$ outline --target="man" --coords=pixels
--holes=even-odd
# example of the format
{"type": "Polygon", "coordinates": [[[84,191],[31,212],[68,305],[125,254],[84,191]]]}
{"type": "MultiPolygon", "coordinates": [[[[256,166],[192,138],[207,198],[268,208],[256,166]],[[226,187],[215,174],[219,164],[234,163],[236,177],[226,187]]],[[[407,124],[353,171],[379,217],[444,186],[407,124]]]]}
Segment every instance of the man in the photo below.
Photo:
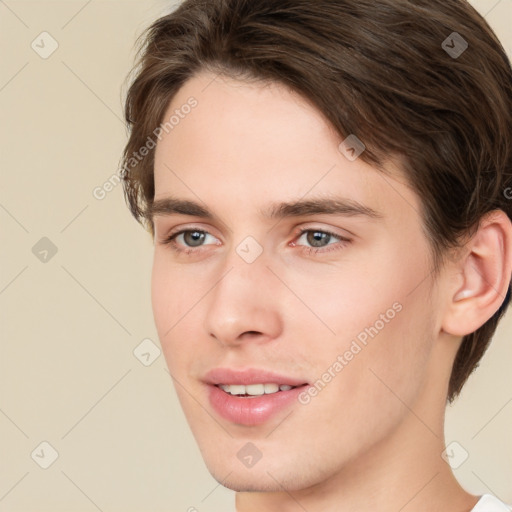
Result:
{"type": "Polygon", "coordinates": [[[495,497],[471,495],[457,483],[446,460],[443,427],[446,402],[454,399],[481,358],[510,299],[512,264],[512,210],[506,192],[512,181],[512,69],[500,43],[482,18],[464,1],[247,0],[186,0],[172,13],[156,21],[144,36],[139,69],[127,95],[126,118],[132,131],[123,156],[124,191],[133,215],[147,226],[155,241],[151,297],[157,331],[183,409],[210,473],[225,486],[236,491],[236,511],[500,511],[511,510],[495,497]]]}

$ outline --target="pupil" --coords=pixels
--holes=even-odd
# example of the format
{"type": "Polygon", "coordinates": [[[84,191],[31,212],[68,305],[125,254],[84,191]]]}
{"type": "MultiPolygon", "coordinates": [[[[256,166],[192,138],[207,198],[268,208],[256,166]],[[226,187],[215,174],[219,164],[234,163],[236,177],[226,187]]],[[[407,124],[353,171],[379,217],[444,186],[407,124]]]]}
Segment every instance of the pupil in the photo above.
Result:
{"type": "Polygon", "coordinates": [[[327,244],[321,243],[329,240],[330,236],[326,233],[318,232],[312,232],[308,233],[307,238],[309,244],[315,247],[321,247],[327,244]]]}
{"type": "Polygon", "coordinates": [[[194,247],[201,245],[205,235],[206,234],[198,231],[192,231],[184,234],[184,239],[187,245],[194,247]]]}

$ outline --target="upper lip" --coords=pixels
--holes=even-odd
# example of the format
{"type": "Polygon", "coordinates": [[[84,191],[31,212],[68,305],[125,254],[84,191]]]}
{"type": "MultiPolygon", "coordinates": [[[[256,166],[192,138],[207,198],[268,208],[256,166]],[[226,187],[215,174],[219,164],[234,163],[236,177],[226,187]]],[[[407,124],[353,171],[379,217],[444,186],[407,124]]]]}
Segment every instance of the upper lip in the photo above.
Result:
{"type": "Polygon", "coordinates": [[[240,384],[247,385],[265,383],[273,383],[279,385],[301,386],[308,383],[302,379],[281,375],[271,371],[256,369],[235,370],[228,368],[215,368],[206,373],[203,379],[206,383],[214,385],[223,384],[229,385],[234,384],[240,384]]]}

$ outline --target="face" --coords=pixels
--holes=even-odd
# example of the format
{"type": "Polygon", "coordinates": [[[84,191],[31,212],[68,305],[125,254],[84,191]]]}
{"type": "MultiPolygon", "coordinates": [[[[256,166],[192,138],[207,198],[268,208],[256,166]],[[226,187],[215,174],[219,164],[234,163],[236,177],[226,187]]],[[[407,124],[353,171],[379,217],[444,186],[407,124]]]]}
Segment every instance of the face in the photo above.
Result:
{"type": "Polygon", "coordinates": [[[373,459],[399,428],[404,428],[408,409],[402,405],[418,402],[431,377],[429,370],[433,341],[440,323],[436,311],[438,298],[430,282],[429,246],[421,228],[420,202],[395,167],[387,176],[358,159],[352,161],[338,148],[343,139],[334,133],[321,115],[303,99],[279,85],[250,84],[203,73],[187,82],[169,105],[165,120],[194,97],[198,103],[158,143],[155,156],[155,237],[152,296],[155,323],[179,400],[210,472],[227,487],[237,490],[303,489],[333,480],[356,462],[373,459]]]}

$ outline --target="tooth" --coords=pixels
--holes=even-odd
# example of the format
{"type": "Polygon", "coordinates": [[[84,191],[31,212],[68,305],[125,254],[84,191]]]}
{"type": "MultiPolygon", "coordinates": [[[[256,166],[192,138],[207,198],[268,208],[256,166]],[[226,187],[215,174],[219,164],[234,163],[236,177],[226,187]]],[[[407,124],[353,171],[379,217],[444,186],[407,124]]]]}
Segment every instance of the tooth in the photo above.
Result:
{"type": "Polygon", "coordinates": [[[269,394],[274,393],[279,391],[279,386],[276,384],[270,383],[272,384],[264,384],[264,390],[265,394],[269,394]]]}
{"type": "Polygon", "coordinates": [[[230,394],[235,396],[244,395],[257,396],[261,396],[265,394],[271,394],[275,393],[279,391],[287,391],[293,388],[293,386],[287,385],[280,385],[273,383],[258,383],[260,384],[243,385],[231,384],[233,385],[221,384],[217,386],[224,391],[230,394]]]}
{"type": "Polygon", "coordinates": [[[251,385],[246,385],[245,388],[246,389],[246,393],[250,395],[263,395],[265,391],[264,390],[264,385],[262,384],[253,384],[251,385]]]}
{"type": "Polygon", "coordinates": [[[241,395],[246,394],[246,386],[244,385],[230,385],[229,388],[229,392],[234,395],[241,395]]]}

